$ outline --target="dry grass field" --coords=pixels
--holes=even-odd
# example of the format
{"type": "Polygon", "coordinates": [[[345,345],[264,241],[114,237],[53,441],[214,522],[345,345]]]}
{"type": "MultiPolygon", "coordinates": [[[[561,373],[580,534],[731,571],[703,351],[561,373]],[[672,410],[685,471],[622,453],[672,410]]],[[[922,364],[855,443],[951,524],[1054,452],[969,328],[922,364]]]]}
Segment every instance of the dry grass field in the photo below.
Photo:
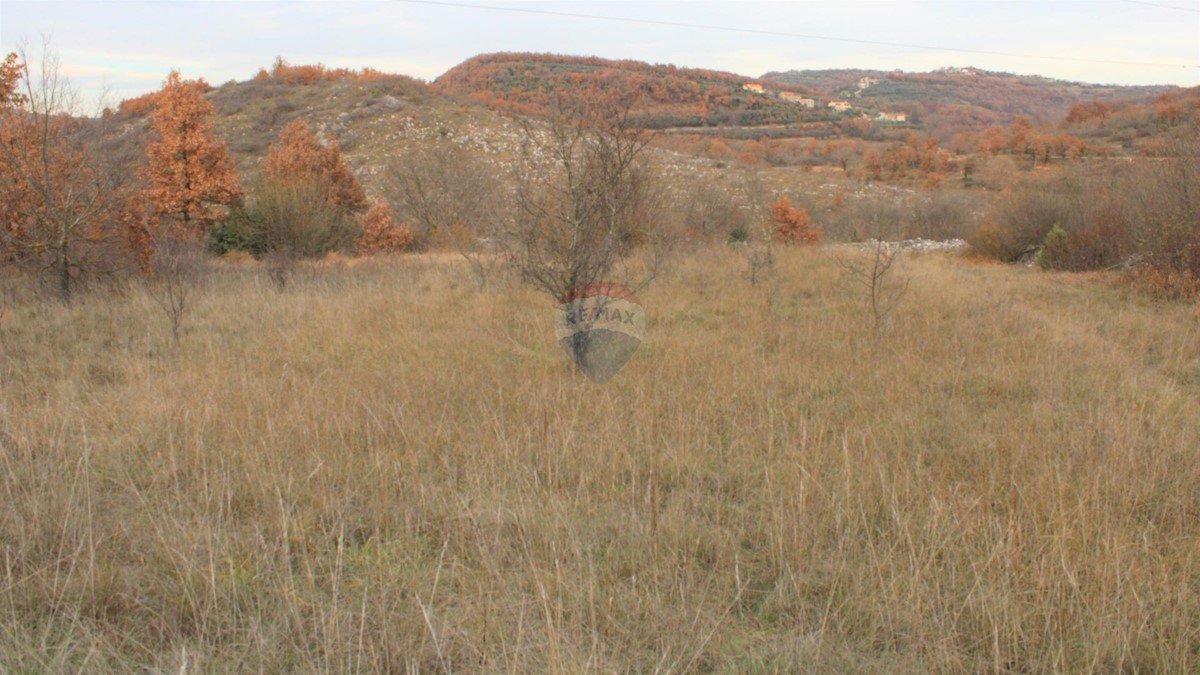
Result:
{"type": "Polygon", "coordinates": [[[641,296],[649,318],[648,338],[623,371],[602,387],[575,372],[554,340],[550,299],[508,282],[480,294],[463,266],[415,257],[305,269],[280,293],[257,267],[221,264],[199,293],[176,348],[164,316],[141,287],[64,306],[13,292],[0,326],[0,672],[304,672],[1197,672],[1200,660],[1200,316],[1194,305],[1154,302],[1129,295],[1105,279],[970,264],[938,254],[914,255],[903,266],[910,285],[888,328],[876,338],[866,303],[825,251],[785,251],[772,280],[753,288],[740,277],[745,263],[735,251],[711,250],[681,261],[641,296]]]}

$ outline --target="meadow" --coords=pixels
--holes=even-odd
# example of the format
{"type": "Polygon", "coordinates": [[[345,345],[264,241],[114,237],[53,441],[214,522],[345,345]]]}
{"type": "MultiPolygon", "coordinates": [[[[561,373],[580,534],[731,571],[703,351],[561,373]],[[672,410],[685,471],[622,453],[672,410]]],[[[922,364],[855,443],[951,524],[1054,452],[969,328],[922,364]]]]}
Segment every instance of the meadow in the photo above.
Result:
{"type": "Polygon", "coordinates": [[[600,387],[576,371],[554,339],[551,298],[503,278],[481,293],[463,264],[428,256],[305,265],[281,292],[256,264],[217,263],[194,297],[176,346],[165,316],[141,284],[63,304],[36,297],[17,278],[3,279],[7,310],[0,320],[0,672],[947,672],[1197,672],[1200,662],[1200,316],[1195,305],[1140,298],[1104,274],[1077,275],[966,261],[943,253],[913,254],[895,274],[909,285],[887,325],[875,332],[867,299],[845,276],[836,250],[785,250],[768,280],[751,287],[740,252],[717,246],[677,261],[641,297],[650,323],[646,340],[621,373],[600,387]]]}

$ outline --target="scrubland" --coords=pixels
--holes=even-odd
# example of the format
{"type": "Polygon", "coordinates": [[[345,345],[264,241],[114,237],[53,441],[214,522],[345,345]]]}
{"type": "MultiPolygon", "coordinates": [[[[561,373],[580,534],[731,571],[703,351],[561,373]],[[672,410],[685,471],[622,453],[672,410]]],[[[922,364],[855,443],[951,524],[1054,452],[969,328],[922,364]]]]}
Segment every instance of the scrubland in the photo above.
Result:
{"type": "Polygon", "coordinates": [[[866,300],[831,259],[848,252],[785,250],[770,279],[752,288],[740,253],[721,247],[680,260],[641,295],[650,322],[647,338],[625,369],[602,387],[576,372],[554,340],[550,298],[503,279],[480,293],[463,265],[423,256],[303,267],[281,292],[258,266],[220,263],[198,291],[176,346],[165,317],[140,285],[63,305],[35,298],[9,278],[0,338],[0,668],[7,672],[148,670],[154,672],[1196,672],[1200,664],[1200,318],[1194,304],[1153,301],[1130,294],[1103,276],[1052,274],[925,253],[902,260],[908,290],[883,330],[875,332],[866,300]]]}

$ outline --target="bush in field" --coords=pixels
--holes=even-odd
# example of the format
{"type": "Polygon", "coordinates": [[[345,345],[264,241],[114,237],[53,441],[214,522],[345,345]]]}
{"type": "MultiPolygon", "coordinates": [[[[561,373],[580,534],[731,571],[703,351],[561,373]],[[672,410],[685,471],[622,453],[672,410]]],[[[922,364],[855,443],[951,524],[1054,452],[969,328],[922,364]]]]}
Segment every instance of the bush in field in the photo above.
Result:
{"type": "Polygon", "coordinates": [[[327,138],[323,142],[303,121],[297,120],[285,128],[265,159],[264,171],[250,204],[244,209],[235,210],[229,222],[210,235],[209,249],[219,254],[232,250],[245,250],[271,260],[273,278],[283,286],[291,261],[307,258],[319,258],[330,252],[351,250],[362,229],[353,215],[366,211],[367,203],[365,193],[345,162],[335,141],[327,138]]]}
{"type": "Polygon", "coordinates": [[[771,215],[774,227],[775,238],[782,243],[795,244],[815,244],[820,242],[822,237],[821,229],[811,224],[809,215],[806,209],[799,209],[792,207],[790,200],[787,196],[780,196],[771,209],[771,215]]]}
{"type": "Polygon", "coordinates": [[[700,242],[720,241],[724,239],[743,242],[749,240],[751,223],[753,219],[752,210],[744,201],[714,181],[700,177],[694,177],[669,193],[678,200],[671,205],[670,216],[678,219],[678,225],[690,240],[700,242]]]}
{"type": "Polygon", "coordinates": [[[302,120],[295,120],[281,131],[278,143],[270,148],[264,164],[264,175],[270,182],[295,181],[303,182],[307,179],[322,185],[330,202],[346,213],[360,213],[366,211],[368,204],[365,193],[344,159],[336,139],[326,136],[322,139],[302,120]]]}
{"type": "Polygon", "coordinates": [[[734,244],[743,244],[748,243],[751,237],[751,231],[745,224],[738,224],[728,231],[727,243],[734,244]]]}
{"type": "Polygon", "coordinates": [[[985,257],[1008,262],[1014,261],[1020,257],[1024,251],[1022,246],[1014,243],[1010,233],[995,222],[988,221],[981,224],[967,239],[973,251],[977,254],[985,257]]]}
{"type": "Polygon", "coordinates": [[[253,217],[249,222],[257,223],[263,252],[294,259],[319,258],[330,252],[348,250],[359,234],[358,224],[332,197],[329,184],[314,177],[297,176],[289,179],[269,179],[262,182],[259,188],[253,217]]]}
{"type": "Polygon", "coordinates": [[[367,212],[362,233],[356,242],[356,250],[359,255],[369,255],[399,253],[409,249],[413,243],[413,234],[408,225],[394,222],[389,206],[377,202],[367,212]]]}
{"type": "Polygon", "coordinates": [[[1024,183],[1000,196],[993,208],[988,222],[980,226],[968,240],[979,253],[1007,262],[1012,262],[1037,251],[1048,233],[1056,224],[1074,228],[1079,219],[1073,195],[1030,183],[1024,183]]]}
{"type": "Polygon", "coordinates": [[[904,229],[906,238],[922,238],[940,240],[963,238],[974,231],[977,220],[977,202],[980,198],[974,195],[953,191],[934,190],[907,209],[905,216],[906,224],[904,229]]]}

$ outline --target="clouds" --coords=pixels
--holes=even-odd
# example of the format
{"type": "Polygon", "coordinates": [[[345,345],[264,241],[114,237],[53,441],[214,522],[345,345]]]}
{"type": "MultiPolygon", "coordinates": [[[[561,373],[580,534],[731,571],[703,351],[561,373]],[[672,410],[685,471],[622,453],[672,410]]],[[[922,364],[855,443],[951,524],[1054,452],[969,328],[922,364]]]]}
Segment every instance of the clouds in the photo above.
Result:
{"type": "MultiPolygon", "coordinates": [[[[115,96],[128,97],[157,88],[172,68],[216,82],[247,78],[280,55],[295,63],[322,63],[338,67],[371,67],[431,79],[470,56],[491,51],[530,51],[594,55],[733,71],[751,76],[794,68],[850,67],[920,71],[952,64],[1094,82],[1137,84],[1168,83],[1192,86],[1200,82],[1200,14],[1129,2],[1091,1],[1043,2],[926,2],[869,0],[786,2],[496,2],[426,3],[386,0],[303,2],[109,1],[105,2],[4,0],[0,5],[0,48],[7,53],[23,38],[36,44],[47,33],[74,83],[90,96],[106,84],[115,96]],[[1173,64],[1169,66],[1094,63],[1070,59],[1173,64]],[[715,30],[695,25],[752,29],[776,34],[715,30]],[[649,23],[607,20],[593,17],[623,17],[649,23]]],[[[1182,0],[1160,2],[1187,6],[1182,0]]]]}

